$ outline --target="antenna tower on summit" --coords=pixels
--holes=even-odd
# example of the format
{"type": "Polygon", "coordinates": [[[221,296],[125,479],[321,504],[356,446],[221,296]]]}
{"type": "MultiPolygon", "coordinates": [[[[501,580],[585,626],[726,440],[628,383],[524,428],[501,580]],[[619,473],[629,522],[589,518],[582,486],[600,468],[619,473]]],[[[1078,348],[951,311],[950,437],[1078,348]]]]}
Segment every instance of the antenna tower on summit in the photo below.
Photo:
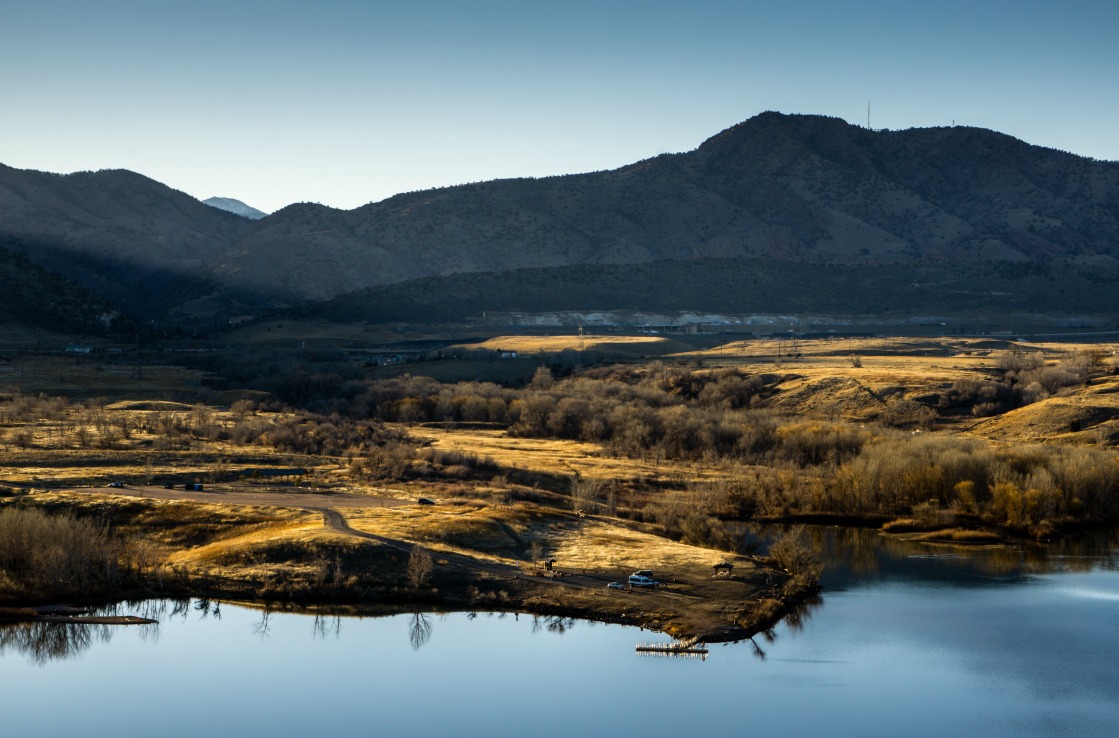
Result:
{"type": "Polygon", "coordinates": [[[870,119],[871,111],[871,104],[868,100],[867,111],[867,129],[872,131],[870,119]]]}

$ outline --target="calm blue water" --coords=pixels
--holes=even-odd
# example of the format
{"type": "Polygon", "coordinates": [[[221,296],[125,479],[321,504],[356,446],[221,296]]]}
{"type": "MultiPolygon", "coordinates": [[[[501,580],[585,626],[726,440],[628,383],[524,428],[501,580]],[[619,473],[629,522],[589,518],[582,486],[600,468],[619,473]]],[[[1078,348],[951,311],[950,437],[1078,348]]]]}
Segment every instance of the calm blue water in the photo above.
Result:
{"type": "Polygon", "coordinates": [[[160,626],[0,632],[0,734],[7,736],[295,736],[342,735],[411,736],[876,736],[1114,736],[1119,734],[1119,583],[1113,553],[979,554],[963,558],[893,544],[884,547],[862,534],[848,562],[835,561],[822,603],[753,642],[715,646],[706,661],[636,656],[633,646],[658,636],[632,628],[508,615],[464,614],[339,619],[272,613],[196,602],[153,604],[162,609],[160,626]]]}

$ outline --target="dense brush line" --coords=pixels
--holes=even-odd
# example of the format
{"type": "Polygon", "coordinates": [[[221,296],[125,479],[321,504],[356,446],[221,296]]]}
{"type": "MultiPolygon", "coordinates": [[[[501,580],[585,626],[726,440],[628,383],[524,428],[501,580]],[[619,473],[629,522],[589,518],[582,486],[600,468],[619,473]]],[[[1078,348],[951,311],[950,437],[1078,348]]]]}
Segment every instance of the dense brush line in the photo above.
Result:
{"type": "Polygon", "coordinates": [[[51,514],[35,509],[10,509],[0,509],[0,598],[10,600],[22,597],[40,598],[70,595],[90,596],[117,590],[134,578],[142,567],[138,549],[112,534],[106,525],[65,513],[51,514]]]}

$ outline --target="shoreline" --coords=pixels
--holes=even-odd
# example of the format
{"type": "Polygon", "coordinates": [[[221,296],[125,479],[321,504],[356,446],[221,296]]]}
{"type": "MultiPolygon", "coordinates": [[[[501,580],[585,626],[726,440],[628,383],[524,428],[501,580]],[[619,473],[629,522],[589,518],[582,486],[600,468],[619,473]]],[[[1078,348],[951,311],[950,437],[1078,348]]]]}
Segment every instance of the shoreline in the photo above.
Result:
{"type": "Polygon", "coordinates": [[[512,508],[477,503],[418,506],[400,500],[364,508],[346,506],[340,502],[382,502],[369,497],[314,499],[299,507],[279,507],[271,494],[216,507],[212,491],[195,501],[179,490],[129,489],[36,492],[21,497],[20,506],[67,511],[91,511],[114,522],[122,537],[151,540],[152,530],[164,535],[162,552],[129,570],[123,586],[102,586],[96,591],[33,589],[9,593],[4,604],[25,606],[70,601],[80,604],[166,597],[190,597],[249,602],[265,608],[376,610],[383,607],[516,611],[636,625],[680,638],[737,640],[769,627],[804,598],[803,584],[768,561],[680,542],[655,534],[645,524],[587,516],[535,506],[512,508]],[[631,571],[654,568],[659,586],[653,589],[625,587],[631,571]],[[435,521],[438,534],[450,529],[483,530],[483,536],[433,537],[417,527],[435,521]],[[429,573],[415,581],[409,567],[418,552],[428,559],[429,573]],[[526,550],[532,536],[543,536],[550,553],[535,558],[526,550]],[[543,566],[543,559],[558,556],[565,566],[543,566]],[[519,538],[520,550],[506,548],[513,536],[519,538]]]}
{"type": "Polygon", "coordinates": [[[254,597],[243,587],[222,586],[217,581],[201,586],[132,589],[117,593],[102,593],[93,597],[43,597],[40,604],[9,603],[0,607],[0,625],[33,622],[122,625],[156,622],[130,615],[95,615],[97,608],[145,600],[189,598],[222,602],[268,611],[331,614],[349,616],[374,616],[404,613],[492,611],[578,619],[638,627],[663,634],[678,641],[731,642],[745,640],[776,625],[783,618],[819,594],[818,584],[795,589],[788,586],[791,580],[769,589],[757,590],[756,596],[746,600],[700,598],[696,595],[688,596],[690,607],[677,604],[684,597],[679,591],[573,589],[528,578],[501,581],[485,576],[458,576],[457,586],[443,578],[435,590],[405,597],[403,592],[366,598],[347,597],[342,591],[283,599],[254,597]],[[506,586],[504,598],[486,596],[498,584],[506,586]],[[74,604],[49,604],[64,600],[74,604]]]}

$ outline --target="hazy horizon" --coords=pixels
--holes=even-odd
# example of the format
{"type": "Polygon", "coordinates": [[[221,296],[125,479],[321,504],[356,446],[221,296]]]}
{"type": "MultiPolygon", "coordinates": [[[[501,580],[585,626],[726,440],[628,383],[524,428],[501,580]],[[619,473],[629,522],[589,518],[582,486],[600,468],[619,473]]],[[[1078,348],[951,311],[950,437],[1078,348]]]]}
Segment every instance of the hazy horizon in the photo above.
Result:
{"type": "Polygon", "coordinates": [[[91,6],[71,1],[0,8],[0,72],[10,113],[0,120],[0,162],[17,168],[59,172],[127,168],[199,198],[230,197],[267,212],[302,200],[348,209],[410,191],[502,178],[547,176],[610,169],[663,153],[691,150],[717,132],[767,110],[827,115],[865,126],[868,99],[873,127],[895,129],[956,124],[989,128],[1034,144],[1103,160],[1119,160],[1111,123],[1119,114],[1119,101],[1107,93],[1119,54],[1110,36],[1119,8],[1086,0],[1056,8],[1041,2],[940,3],[917,6],[862,0],[838,6],[820,2],[760,3],[700,2],[684,7],[662,2],[534,6],[490,0],[466,6],[443,1],[396,6],[339,2],[311,9],[294,2],[200,2],[185,8],[116,1],[91,6]]]}

